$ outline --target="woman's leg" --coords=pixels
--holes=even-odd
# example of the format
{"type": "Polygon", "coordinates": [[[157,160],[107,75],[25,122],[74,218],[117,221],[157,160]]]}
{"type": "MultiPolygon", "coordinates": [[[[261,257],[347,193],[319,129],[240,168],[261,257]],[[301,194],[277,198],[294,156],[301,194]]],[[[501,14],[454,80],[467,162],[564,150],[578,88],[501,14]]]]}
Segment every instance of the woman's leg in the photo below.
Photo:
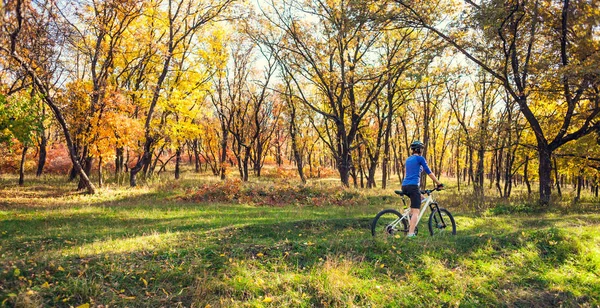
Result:
{"type": "Polygon", "coordinates": [[[403,187],[403,189],[410,199],[411,215],[409,226],[409,230],[408,235],[414,235],[415,230],[418,218],[420,211],[421,201],[421,197],[419,187],[416,185],[408,185],[403,187]]]}

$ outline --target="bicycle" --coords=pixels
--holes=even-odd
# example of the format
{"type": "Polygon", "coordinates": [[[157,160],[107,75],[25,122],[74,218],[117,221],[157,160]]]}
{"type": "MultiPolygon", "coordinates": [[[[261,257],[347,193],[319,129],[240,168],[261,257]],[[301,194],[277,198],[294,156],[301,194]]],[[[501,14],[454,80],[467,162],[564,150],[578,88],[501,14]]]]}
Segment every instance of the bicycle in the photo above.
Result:
{"type": "MultiPolygon", "coordinates": [[[[417,221],[417,227],[428,206],[431,211],[428,224],[430,235],[446,233],[446,230],[451,228],[451,234],[456,235],[456,226],[455,221],[452,215],[447,209],[439,207],[438,203],[434,199],[433,193],[442,189],[436,188],[437,189],[421,190],[420,193],[427,196],[421,200],[422,208],[417,221]]],[[[372,223],[371,228],[372,236],[375,237],[379,233],[386,237],[399,237],[399,233],[405,235],[408,233],[410,221],[410,208],[406,208],[402,214],[394,209],[385,209],[379,212],[375,217],[372,223]]],[[[406,207],[405,193],[401,190],[395,190],[395,193],[401,196],[404,207],[406,207]]],[[[415,234],[418,234],[418,228],[415,226],[415,234]]]]}

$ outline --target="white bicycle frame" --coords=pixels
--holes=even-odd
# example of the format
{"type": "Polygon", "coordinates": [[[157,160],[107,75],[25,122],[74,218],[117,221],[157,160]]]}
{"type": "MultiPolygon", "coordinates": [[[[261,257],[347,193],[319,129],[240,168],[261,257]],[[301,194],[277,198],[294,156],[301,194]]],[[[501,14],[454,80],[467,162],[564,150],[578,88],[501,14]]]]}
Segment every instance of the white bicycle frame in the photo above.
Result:
{"type": "MultiPolygon", "coordinates": [[[[419,223],[426,210],[434,201],[433,195],[433,191],[421,200],[421,206],[419,215],[415,226],[418,226],[419,223]]],[[[394,228],[404,219],[406,219],[409,223],[410,225],[410,205],[409,203],[409,207],[405,209],[402,215],[403,216],[392,223],[390,225],[394,228]]],[[[404,205],[406,206],[405,196],[402,196],[402,200],[404,205]]]]}
{"type": "MultiPolygon", "coordinates": [[[[433,192],[426,197],[421,200],[421,206],[419,216],[416,224],[418,225],[427,208],[428,208],[430,204],[434,203],[433,192]],[[422,205],[425,204],[424,206],[422,205]]],[[[403,217],[408,216],[409,213],[410,215],[410,205],[405,211],[403,214],[403,217]]]]}

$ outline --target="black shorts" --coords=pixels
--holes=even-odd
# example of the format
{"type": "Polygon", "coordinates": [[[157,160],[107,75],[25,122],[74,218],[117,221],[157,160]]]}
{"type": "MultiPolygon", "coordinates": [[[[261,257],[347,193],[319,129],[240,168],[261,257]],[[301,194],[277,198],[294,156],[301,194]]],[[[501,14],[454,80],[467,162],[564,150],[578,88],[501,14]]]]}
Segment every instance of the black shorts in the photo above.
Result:
{"type": "Polygon", "coordinates": [[[418,185],[406,185],[401,187],[405,195],[407,195],[410,199],[410,206],[411,208],[420,209],[421,205],[421,197],[420,190],[418,185]]]}

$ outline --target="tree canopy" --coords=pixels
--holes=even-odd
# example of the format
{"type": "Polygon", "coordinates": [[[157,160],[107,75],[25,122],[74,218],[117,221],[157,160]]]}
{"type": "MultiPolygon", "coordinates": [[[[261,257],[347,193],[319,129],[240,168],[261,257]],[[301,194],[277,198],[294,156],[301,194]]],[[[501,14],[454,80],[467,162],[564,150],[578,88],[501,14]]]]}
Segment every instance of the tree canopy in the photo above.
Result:
{"type": "Polygon", "coordinates": [[[302,182],[334,170],[343,186],[388,187],[392,180],[401,181],[409,143],[417,138],[427,144],[424,154],[436,174],[456,180],[458,188],[471,185],[476,196],[483,196],[486,179],[502,197],[510,197],[513,185],[538,183],[539,201],[548,204],[553,188],[559,195],[561,186],[571,183],[598,191],[600,177],[600,11],[586,0],[376,1],[338,0],[271,0],[252,2],[197,0],[92,0],[72,3],[19,0],[3,2],[0,39],[0,142],[14,150],[35,146],[40,160],[48,144],[66,144],[72,179],[79,178],[79,188],[94,193],[109,171],[117,178],[126,173],[131,186],[137,186],[139,173],[145,178],[175,165],[175,179],[179,178],[183,163],[189,162],[197,173],[206,170],[222,179],[239,176],[243,180],[264,175],[263,166],[273,166],[282,173],[290,165],[302,182]],[[47,107],[53,116],[52,123],[42,117],[47,107]]]}

